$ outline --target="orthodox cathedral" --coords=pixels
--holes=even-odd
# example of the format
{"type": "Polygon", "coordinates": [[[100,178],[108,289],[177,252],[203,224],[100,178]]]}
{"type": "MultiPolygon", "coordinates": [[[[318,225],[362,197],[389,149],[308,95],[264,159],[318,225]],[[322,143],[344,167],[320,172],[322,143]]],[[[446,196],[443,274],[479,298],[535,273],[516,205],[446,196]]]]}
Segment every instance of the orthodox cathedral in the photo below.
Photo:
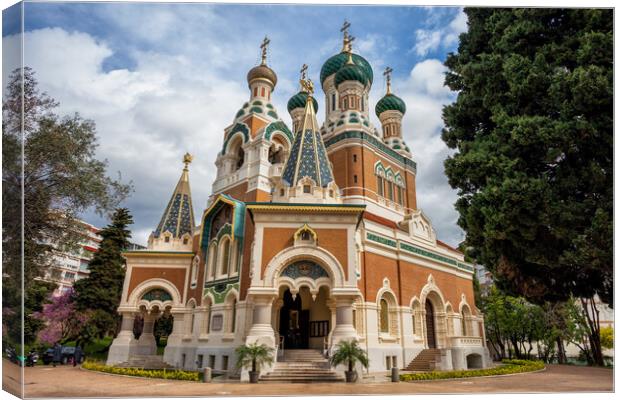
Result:
{"type": "MultiPolygon", "coordinates": [[[[278,75],[267,65],[267,37],[262,45],[262,62],[247,73],[249,98],[236,113],[231,124],[223,130],[222,146],[215,162],[217,174],[209,201],[196,227],[189,182],[190,154],[184,156],[185,167],[156,229],[150,234],[147,250],[125,251],[126,273],[119,312],[122,316],[122,327],[111,347],[107,364],[126,365],[158,358],[153,326],[164,313],[173,317],[173,325],[160,364],[190,370],[208,367],[247,380],[247,370],[235,371],[235,349],[242,344],[262,343],[272,348],[276,363],[261,367],[261,380],[296,380],[295,366],[303,367],[303,360],[325,360],[340,341],[355,339],[368,354],[370,366],[359,373],[382,371],[395,367],[412,370],[448,370],[486,367],[490,362],[485,341],[483,317],[474,305],[473,266],[465,261],[462,253],[437,239],[431,222],[416,203],[416,164],[402,134],[402,120],[407,108],[404,101],[392,92],[389,67],[385,72],[387,92],[372,108],[368,98],[375,74],[367,60],[352,51],[353,38],[344,24],[342,51],[326,60],[320,71],[320,82],[325,98],[324,122],[317,122],[316,88],[306,76],[307,65],[301,69],[301,89],[287,103],[293,126],[286,126],[271,102],[278,75]],[[134,320],[141,315],[144,324],[139,338],[134,335],[134,320]],[[374,110],[382,125],[375,128],[368,115],[374,110]]],[[[317,362],[325,368],[315,379],[341,379],[342,371],[317,362]]],[[[305,368],[305,379],[314,373],[305,368]]]]}

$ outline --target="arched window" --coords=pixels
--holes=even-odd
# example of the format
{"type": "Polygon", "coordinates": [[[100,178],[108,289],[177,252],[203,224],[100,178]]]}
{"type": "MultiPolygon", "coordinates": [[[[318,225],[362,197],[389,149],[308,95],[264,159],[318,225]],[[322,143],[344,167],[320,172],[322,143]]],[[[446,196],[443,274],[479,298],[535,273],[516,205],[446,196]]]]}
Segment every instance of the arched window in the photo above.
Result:
{"type": "Polygon", "coordinates": [[[255,87],[253,93],[253,94],[255,98],[258,94],[258,87],[255,87]]]}
{"type": "Polygon", "coordinates": [[[207,334],[210,333],[211,324],[212,310],[212,304],[210,300],[210,298],[207,305],[207,313],[206,320],[205,331],[207,334]]]}
{"type": "Polygon", "coordinates": [[[208,264],[207,268],[208,272],[208,276],[211,278],[215,278],[216,267],[215,263],[217,250],[217,246],[215,241],[214,240],[209,247],[208,253],[208,264]]]}
{"type": "Polygon", "coordinates": [[[397,201],[399,205],[403,205],[403,198],[402,193],[403,189],[399,186],[396,186],[397,192],[397,201]]]}
{"type": "Polygon", "coordinates": [[[347,110],[348,108],[348,98],[344,98],[343,101],[343,110],[347,110]]]}
{"type": "Polygon", "coordinates": [[[198,277],[198,273],[200,257],[196,256],[193,261],[192,266],[191,281],[194,286],[196,285],[198,277]]]}
{"type": "Polygon", "coordinates": [[[377,192],[379,196],[383,197],[384,195],[384,187],[383,178],[379,175],[377,175],[377,192]]]}
{"type": "Polygon", "coordinates": [[[236,311],[237,301],[235,298],[232,303],[231,318],[231,333],[234,333],[236,328],[236,311]]]}
{"type": "Polygon", "coordinates": [[[331,107],[332,111],[334,111],[336,106],[336,94],[334,93],[332,93],[331,107]]]}
{"type": "Polygon", "coordinates": [[[226,237],[221,241],[219,250],[219,254],[218,258],[220,261],[220,275],[227,275],[228,273],[230,257],[230,240],[226,237]]]}
{"type": "Polygon", "coordinates": [[[388,303],[386,299],[382,298],[380,301],[380,331],[385,333],[389,333],[389,316],[388,303]]]}
{"type": "Polygon", "coordinates": [[[471,336],[472,334],[470,327],[470,322],[471,312],[468,306],[467,305],[463,305],[461,313],[461,322],[462,336],[471,336]]]}
{"type": "Polygon", "coordinates": [[[388,197],[390,201],[393,201],[394,199],[393,187],[393,183],[388,181],[387,183],[388,193],[388,197]]]}
{"type": "Polygon", "coordinates": [[[261,96],[264,97],[265,97],[265,89],[263,86],[261,89],[261,96]]]}

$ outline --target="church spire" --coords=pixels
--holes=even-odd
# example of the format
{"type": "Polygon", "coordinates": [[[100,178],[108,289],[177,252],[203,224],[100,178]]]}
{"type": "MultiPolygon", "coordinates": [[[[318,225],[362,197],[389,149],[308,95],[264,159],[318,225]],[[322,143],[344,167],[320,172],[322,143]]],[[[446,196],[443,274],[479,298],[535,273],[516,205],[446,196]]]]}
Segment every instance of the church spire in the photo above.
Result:
{"type": "Polygon", "coordinates": [[[325,188],[328,184],[334,181],[332,172],[328,160],[322,137],[319,131],[313,97],[314,89],[312,81],[308,79],[299,80],[303,90],[307,95],[304,112],[297,131],[290,155],[285,166],[282,178],[283,182],[290,187],[297,186],[299,181],[307,178],[311,179],[314,185],[325,188]]]}
{"type": "MultiPolygon", "coordinates": [[[[191,237],[194,230],[194,218],[189,179],[189,165],[193,158],[189,153],[186,153],[183,158],[184,167],[180,178],[156,229],[152,234],[152,239],[159,239],[161,236],[169,238],[163,242],[168,243],[178,239],[183,239],[184,235],[189,235],[189,242],[191,242],[191,237]]],[[[184,244],[189,244],[184,241],[184,244]]]]}

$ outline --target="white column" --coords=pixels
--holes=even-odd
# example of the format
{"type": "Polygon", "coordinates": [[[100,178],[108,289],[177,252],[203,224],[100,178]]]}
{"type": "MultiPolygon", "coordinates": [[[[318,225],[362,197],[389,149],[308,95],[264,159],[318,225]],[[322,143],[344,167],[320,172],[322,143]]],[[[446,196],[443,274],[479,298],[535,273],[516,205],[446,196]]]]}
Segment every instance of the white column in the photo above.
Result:
{"type": "Polygon", "coordinates": [[[253,300],[254,306],[252,324],[246,340],[246,344],[254,343],[265,344],[275,349],[275,340],[274,331],[271,323],[272,319],[272,305],[275,298],[273,295],[264,295],[262,296],[253,296],[253,300]]]}
{"type": "Polygon", "coordinates": [[[134,337],[133,330],[135,316],[134,312],[121,312],[122,316],[121,329],[118,335],[113,342],[108,353],[108,357],[106,363],[108,365],[114,365],[123,362],[128,361],[131,355],[135,354],[137,349],[137,341],[134,337]]]}
{"type": "Polygon", "coordinates": [[[144,322],[142,332],[138,340],[138,344],[137,353],[141,355],[155,355],[157,350],[156,340],[153,333],[154,331],[154,325],[156,321],[159,316],[159,312],[154,313],[150,312],[143,314],[143,318],[144,322]]]}
{"type": "Polygon", "coordinates": [[[175,366],[181,361],[182,340],[185,329],[185,318],[186,316],[185,309],[179,309],[175,310],[170,310],[173,318],[173,329],[167,340],[167,344],[164,350],[163,361],[171,365],[175,366]]]}
{"type": "MultiPolygon", "coordinates": [[[[249,293],[248,297],[254,306],[253,310],[252,323],[245,342],[247,345],[252,344],[263,344],[272,349],[271,354],[275,362],[277,357],[276,340],[274,330],[272,326],[272,306],[278,292],[269,290],[268,292],[249,293]]],[[[249,376],[248,371],[251,370],[245,367],[241,369],[240,381],[249,381],[249,376]]],[[[265,365],[261,366],[260,371],[261,375],[270,371],[273,369],[273,365],[265,365]]]]}
{"type": "Polygon", "coordinates": [[[340,341],[347,340],[358,339],[357,333],[353,325],[353,304],[356,298],[349,296],[341,296],[335,297],[336,303],[336,324],[332,333],[330,349],[337,345],[340,341]]]}

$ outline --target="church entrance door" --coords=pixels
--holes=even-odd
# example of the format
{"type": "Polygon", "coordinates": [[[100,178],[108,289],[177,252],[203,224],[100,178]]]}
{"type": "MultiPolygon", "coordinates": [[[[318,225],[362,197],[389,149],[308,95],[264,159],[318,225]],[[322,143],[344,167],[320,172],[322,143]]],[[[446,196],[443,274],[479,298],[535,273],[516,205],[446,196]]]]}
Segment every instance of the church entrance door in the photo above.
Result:
{"type": "Polygon", "coordinates": [[[425,304],[426,318],[426,332],[427,338],[428,348],[436,348],[435,330],[434,321],[434,312],[433,307],[430,301],[426,300],[425,304]]]}
{"type": "Polygon", "coordinates": [[[280,310],[280,316],[279,333],[284,339],[284,349],[307,349],[309,344],[309,333],[310,311],[302,309],[302,297],[298,294],[294,300],[289,288],[283,293],[283,304],[280,310]]]}

